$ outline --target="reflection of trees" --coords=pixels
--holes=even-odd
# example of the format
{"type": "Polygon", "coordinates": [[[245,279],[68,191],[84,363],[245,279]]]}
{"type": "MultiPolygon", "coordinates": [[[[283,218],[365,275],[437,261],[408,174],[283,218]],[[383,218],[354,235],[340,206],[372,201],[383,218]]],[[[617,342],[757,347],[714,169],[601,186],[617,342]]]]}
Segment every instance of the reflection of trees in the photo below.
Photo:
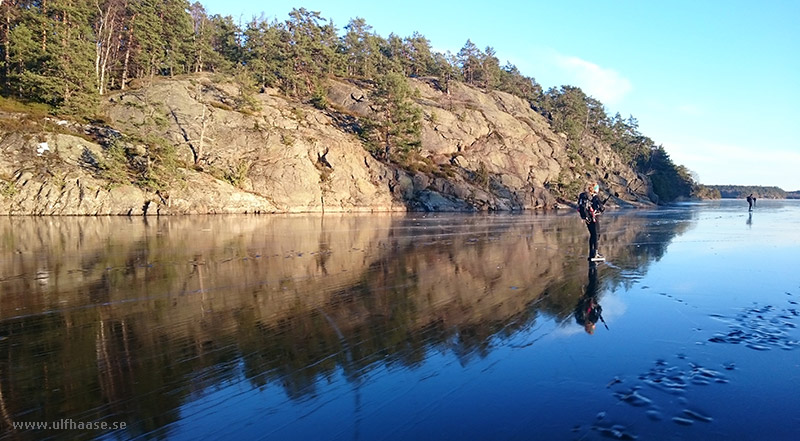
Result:
{"type": "MultiPolygon", "coordinates": [[[[4,239],[0,251],[13,257],[0,262],[1,274],[9,274],[0,284],[0,383],[2,419],[53,421],[61,419],[129,421],[128,435],[157,433],[179,418],[181,405],[216,385],[245,379],[258,388],[280,386],[291,399],[315,394],[317,382],[340,369],[357,388],[368,369],[385,364],[420,365],[431,351],[448,351],[464,362],[487,355],[494,339],[510,337],[542,316],[564,319],[582,294],[586,230],[573,216],[467,216],[437,220],[382,216],[300,217],[227,217],[175,218],[143,222],[121,219],[11,220],[0,225],[4,239]]],[[[602,239],[608,256],[626,271],[634,271],[661,257],[672,237],[690,225],[678,214],[669,222],[656,222],[640,216],[611,216],[606,220],[602,239]]],[[[612,281],[621,276],[610,271],[612,281]]]]}

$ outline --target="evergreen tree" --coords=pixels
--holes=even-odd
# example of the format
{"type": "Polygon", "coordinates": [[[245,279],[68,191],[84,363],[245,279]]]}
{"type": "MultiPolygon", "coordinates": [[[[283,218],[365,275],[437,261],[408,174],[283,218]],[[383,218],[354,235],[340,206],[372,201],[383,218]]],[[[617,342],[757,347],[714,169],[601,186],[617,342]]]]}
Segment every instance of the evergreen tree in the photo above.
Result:
{"type": "Polygon", "coordinates": [[[347,75],[352,77],[373,78],[377,77],[377,69],[379,65],[379,58],[382,56],[380,52],[382,39],[371,32],[372,28],[364,19],[358,17],[351,20],[345,28],[347,31],[343,37],[342,45],[345,55],[346,69],[347,75]]]}
{"type": "Polygon", "coordinates": [[[216,55],[214,64],[215,70],[224,70],[240,63],[243,57],[242,52],[243,48],[240,42],[240,31],[234,22],[232,16],[225,16],[215,15],[211,17],[211,29],[210,33],[211,41],[211,46],[216,55]]]}
{"type": "Polygon", "coordinates": [[[465,83],[474,85],[480,79],[481,61],[483,55],[475,44],[469,39],[468,39],[457,55],[457,59],[458,65],[461,69],[465,83]]]}
{"type": "Polygon", "coordinates": [[[607,126],[608,118],[603,103],[592,97],[586,97],[587,113],[587,117],[585,127],[585,131],[599,136],[602,134],[607,126]]]}
{"type": "Polygon", "coordinates": [[[577,146],[585,130],[588,116],[588,107],[586,103],[587,97],[580,88],[572,86],[562,86],[558,89],[554,88],[550,88],[545,95],[544,100],[544,107],[550,114],[552,118],[552,125],[554,130],[564,132],[573,147],[577,146]]]}
{"type": "Polygon", "coordinates": [[[369,123],[367,132],[374,152],[386,159],[404,159],[408,153],[419,148],[421,144],[420,140],[422,112],[413,101],[414,94],[405,77],[397,72],[389,72],[379,77],[376,88],[372,94],[373,108],[377,114],[377,118],[369,123]]]}
{"type": "Polygon", "coordinates": [[[279,79],[286,76],[285,67],[288,63],[286,59],[287,48],[281,43],[289,38],[276,22],[271,24],[261,19],[253,19],[247,26],[244,32],[243,61],[253,74],[258,84],[264,87],[279,86],[279,79]]]}
{"type": "Polygon", "coordinates": [[[71,114],[86,115],[94,113],[98,102],[98,95],[94,80],[95,70],[93,60],[95,53],[95,40],[93,31],[90,25],[93,21],[92,17],[95,11],[91,0],[68,0],[61,2],[51,2],[61,7],[53,10],[60,15],[61,20],[55,31],[62,34],[58,44],[50,44],[54,49],[53,59],[56,67],[55,77],[58,78],[59,86],[58,90],[62,100],[57,104],[63,111],[71,114]]]}
{"type": "Polygon", "coordinates": [[[193,55],[192,72],[198,72],[204,71],[206,64],[213,51],[209,35],[210,27],[208,15],[203,5],[198,2],[195,2],[190,5],[189,12],[191,18],[193,34],[193,46],[194,51],[193,55]]]}
{"type": "Polygon", "coordinates": [[[608,123],[610,135],[606,140],[611,146],[621,157],[624,161],[633,167],[642,166],[648,161],[654,148],[654,144],[652,140],[639,132],[638,127],[638,121],[631,115],[625,120],[618,112],[608,123]]]}
{"type": "Polygon", "coordinates": [[[452,81],[458,81],[463,79],[462,73],[458,66],[458,58],[448,51],[446,54],[438,52],[434,54],[431,74],[440,78],[440,87],[443,92],[449,95],[450,91],[450,85],[452,81]]]}
{"type": "Polygon", "coordinates": [[[166,44],[163,38],[161,20],[159,13],[161,4],[160,0],[141,0],[129,4],[132,15],[131,24],[131,39],[129,43],[133,51],[132,56],[132,67],[135,77],[153,76],[161,73],[161,66],[165,59],[164,49],[166,44]]]}
{"type": "Polygon", "coordinates": [[[162,68],[163,74],[171,76],[190,72],[193,63],[192,56],[195,51],[193,47],[193,24],[190,16],[187,12],[190,6],[187,0],[163,0],[162,9],[160,16],[161,22],[162,41],[164,42],[164,56],[162,68]]]}
{"type": "Polygon", "coordinates": [[[321,79],[333,72],[338,63],[336,59],[338,40],[335,27],[331,24],[323,24],[326,20],[320,16],[320,12],[313,12],[303,8],[291,10],[290,17],[286,22],[286,29],[288,33],[287,58],[292,64],[294,77],[284,79],[285,90],[295,96],[308,96],[316,90],[321,79]]]}
{"type": "Polygon", "coordinates": [[[10,27],[8,46],[8,84],[16,84],[16,94],[24,99],[46,103],[66,113],[92,113],[97,101],[94,87],[94,36],[90,25],[94,11],[89,0],[52,0],[48,2],[32,2],[20,3],[19,22],[10,27]]]}
{"type": "Polygon", "coordinates": [[[23,65],[32,63],[39,52],[36,48],[34,32],[38,27],[32,24],[34,16],[30,11],[30,1],[20,0],[7,0],[0,3],[0,81],[2,81],[2,92],[8,94],[18,94],[22,93],[19,82],[19,76],[23,71],[23,65]],[[12,78],[17,87],[12,89],[12,78]]]}
{"type": "Polygon", "coordinates": [[[409,76],[414,77],[429,75],[435,75],[435,61],[431,49],[429,40],[415,31],[413,35],[404,39],[404,51],[408,58],[407,73],[409,76]]]}
{"type": "Polygon", "coordinates": [[[17,22],[18,9],[17,0],[6,0],[0,3],[0,83],[2,86],[2,92],[9,93],[8,86],[8,80],[10,65],[10,36],[12,19],[17,22]]]}
{"type": "Polygon", "coordinates": [[[499,60],[496,56],[495,50],[491,47],[487,47],[482,55],[480,62],[480,78],[481,80],[480,85],[487,90],[492,90],[497,88],[500,84],[501,70],[499,64],[499,60]]]}
{"type": "MultiPolygon", "coordinates": [[[[37,9],[31,6],[23,7],[17,3],[18,8],[13,15],[16,20],[16,24],[9,23],[6,29],[7,39],[4,43],[5,52],[4,57],[5,85],[4,89],[18,97],[41,102],[50,102],[55,101],[55,97],[50,94],[51,90],[46,83],[48,78],[42,74],[41,67],[47,59],[46,53],[41,42],[41,29],[43,29],[42,16],[37,13],[37,9]]],[[[7,5],[5,12],[7,17],[12,16],[7,5]]]]}
{"type": "Polygon", "coordinates": [[[380,72],[394,71],[406,76],[411,64],[410,60],[406,53],[404,44],[401,38],[392,32],[386,41],[385,39],[381,47],[382,61],[378,67],[380,72]]]}
{"type": "Polygon", "coordinates": [[[543,92],[541,87],[533,78],[525,77],[514,64],[508,63],[501,68],[498,89],[515,95],[527,100],[532,103],[541,101],[543,92]]]}
{"type": "Polygon", "coordinates": [[[648,174],[653,185],[654,192],[659,196],[660,202],[670,202],[680,197],[687,197],[691,195],[694,185],[694,183],[687,169],[682,166],[676,166],[662,145],[654,148],[646,164],[648,174]]]}

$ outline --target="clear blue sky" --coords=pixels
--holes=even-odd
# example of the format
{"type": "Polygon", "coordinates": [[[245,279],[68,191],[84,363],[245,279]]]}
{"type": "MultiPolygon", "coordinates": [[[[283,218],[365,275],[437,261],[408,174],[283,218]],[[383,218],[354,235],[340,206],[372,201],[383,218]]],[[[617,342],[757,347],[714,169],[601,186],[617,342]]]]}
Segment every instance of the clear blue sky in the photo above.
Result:
{"type": "Polygon", "coordinates": [[[256,15],[284,21],[293,7],[318,11],[342,30],[351,18],[362,17],[383,38],[392,32],[404,38],[417,31],[429,39],[434,50],[457,52],[469,38],[481,49],[492,45],[502,63],[513,62],[524,74],[535,78],[544,88],[573,84],[604,103],[608,114],[632,115],[638,119],[641,132],[666,148],[674,161],[694,171],[703,184],[775,185],[787,190],[800,190],[800,12],[800,0],[758,0],[592,1],[481,1],[465,0],[457,2],[405,0],[396,2],[323,0],[254,2],[242,0],[201,0],[209,14],[230,15],[243,24],[256,15]]]}

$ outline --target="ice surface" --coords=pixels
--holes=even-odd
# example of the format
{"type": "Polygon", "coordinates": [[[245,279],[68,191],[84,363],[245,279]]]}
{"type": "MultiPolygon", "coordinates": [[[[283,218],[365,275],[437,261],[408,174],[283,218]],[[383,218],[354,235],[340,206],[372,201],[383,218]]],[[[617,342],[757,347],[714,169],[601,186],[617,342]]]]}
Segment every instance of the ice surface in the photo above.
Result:
{"type": "Polygon", "coordinates": [[[601,220],[600,250],[608,262],[587,263],[588,231],[574,212],[474,215],[470,214],[231,216],[141,218],[1,218],[0,228],[0,439],[73,438],[275,439],[795,439],[800,421],[800,342],[800,271],[800,201],[763,201],[749,214],[746,202],[725,200],[644,210],[610,211],[601,220]],[[126,423],[124,430],[39,430],[14,426],[26,422],[62,421],[126,423]],[[587,327],[580,311],[599,305],[602,319],[587,327]]]}

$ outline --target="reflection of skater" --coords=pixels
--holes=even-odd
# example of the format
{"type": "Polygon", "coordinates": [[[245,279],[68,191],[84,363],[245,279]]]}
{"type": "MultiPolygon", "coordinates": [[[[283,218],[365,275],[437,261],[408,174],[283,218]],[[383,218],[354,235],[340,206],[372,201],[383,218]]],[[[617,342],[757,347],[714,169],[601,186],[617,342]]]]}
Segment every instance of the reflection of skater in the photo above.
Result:
{"type": "Polygon", "coordinates": [[[748,226],[752,226],[752,213],[753,212],[749,213],[748,218],[746,222],[746,223],[748,226]]]}
{"type": "Polygon", "coordinates": [[[574,313],[576,322],[584,327],[585,331],[589,334],[593,334],[595,329],[596,322],[600,319],[603,323],[607,330],[608,328],[602,316],[602,308],[598,302],[597,265],[592,261],[589,265],[589,281],[584,294],[575,309],[574,313]]]}
{"type": "Polygon", "coordinates": [[[581,193],[578,198],[578,210],[581,217],[586,224],[590,234],[589,241],[589,260],[604,260],[604,257],[598,253],[598,248],[599,228],[597,216],[604,211],[604,202],[598,197],[599,185],[595,183],[587,185],[585,192],[581,193]]]}
{"type": "Polygon", "coordinates": [[[746,199],[748,203],[749,207],[749,211],[753,211],[752,210],[755,204],[755,198],[751,192],[750,196],[749,194],[746,199]]]}

